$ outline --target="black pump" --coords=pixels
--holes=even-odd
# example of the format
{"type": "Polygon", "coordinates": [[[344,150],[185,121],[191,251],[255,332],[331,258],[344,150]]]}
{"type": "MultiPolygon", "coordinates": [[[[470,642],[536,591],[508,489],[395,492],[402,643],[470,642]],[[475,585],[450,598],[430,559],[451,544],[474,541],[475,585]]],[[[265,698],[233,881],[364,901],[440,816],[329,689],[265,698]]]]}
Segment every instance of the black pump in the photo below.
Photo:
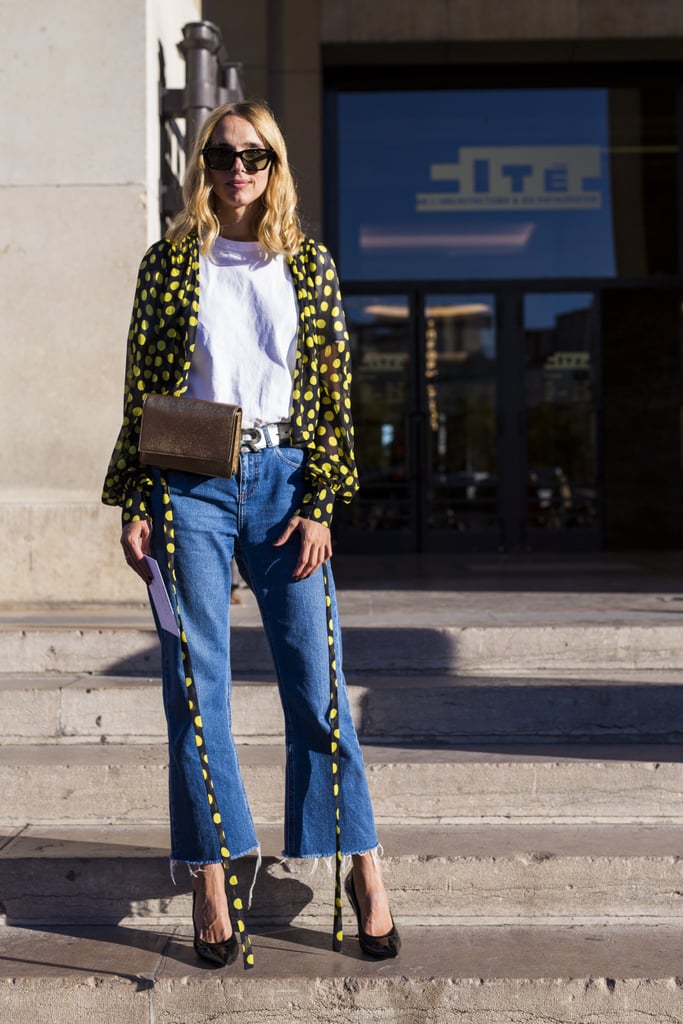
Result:
{"type": "Polygon", "coordinates": [[[193,900],[192,905],[194,936],[194,949],[198,956],[218,966],[228,966],[236,960],[239,952],[239,941],[235,933],[227,940],[215,943],[200,940],[195,918],[196,894],[193,890],[193,900]]]}
{"type": "Polygon", "coordinates": [[[384,936],[371,936],[364,932],[361,925],[361,916],[356,894],[352,870],[345,879],[345,891],[356,916],[358,925],[358,937],[361,948],[368,956],[380,959],[397,958],[401,945],[401,940],[392,917],[392,929],[384,936]]]}

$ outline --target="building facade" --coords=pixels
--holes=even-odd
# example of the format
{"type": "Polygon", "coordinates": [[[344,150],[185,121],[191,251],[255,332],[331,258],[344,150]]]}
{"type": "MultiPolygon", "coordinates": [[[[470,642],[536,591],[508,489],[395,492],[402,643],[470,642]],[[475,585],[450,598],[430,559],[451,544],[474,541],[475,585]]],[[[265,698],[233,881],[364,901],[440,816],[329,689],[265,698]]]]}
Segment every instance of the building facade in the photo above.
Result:
{"type": "Polygon", "coordinates": [[[0,66],[7,103],[0,175],[3,245],[5,395],[0,410],[5,445],[0,470],[0,553],[5,567],[0,602],[143,601],[142,589],[120,558],[118,515],[99,504],[102,477],[119,425],[126,331],[138,260],[160,231],[160,85],[182,89],[185,69],[177,48],[185,24],[204,18],[219,25],[229,59],[241,61],[246,92],[269,100],[287,136],[308,229],[331,246],[341,271],[353,350],[357,439],[362,485],[359,500],[336,515],[337,551],[621,550],[678,546],[681,536],[681,86],[683,10],[677,0],[513,0],[506,4],[475,0],[254,0],[243,6],[224,0],[79,0],[61,8],[42,0],[4,0],[0,66]]]}
{"type": "Polygon", "coordinates": [[[683,12],[678,4],[580,0],[570,2],[427,0],[423,3],[305,0],[254,3],[242,11],[220,1],[204,3],[204,15],[220,25],[228,48],[243,61],[247,92],[267,97],[285,128],[308,222],[337,255],[350,329],[355,375],[354,404],[362,487],[358,501],[337,516],[337,549],[402,551],[607,550],[678,546],[681,538],[681,304],[680,113],[683,12]]]}

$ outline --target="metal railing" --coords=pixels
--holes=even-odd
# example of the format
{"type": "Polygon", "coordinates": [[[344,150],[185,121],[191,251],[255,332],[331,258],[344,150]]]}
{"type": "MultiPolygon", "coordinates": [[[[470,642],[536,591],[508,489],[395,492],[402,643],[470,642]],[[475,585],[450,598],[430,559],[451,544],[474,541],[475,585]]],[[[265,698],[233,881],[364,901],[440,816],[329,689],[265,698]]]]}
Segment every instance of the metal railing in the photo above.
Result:
{"type": "Polygon", "coordinates": [[[182,205],[181,190],[186,160],[191,152],[201,125],[209,112],[219,104],[244,98],[241,64],[228,59],[220,30],[214,23],[207,21],[188,23],[183,28],[183,38],[177,46],[186,63],[186,83],[184,89],[167,89],[164,82],[163,61],[160,71],[161,164],[160,181],[160,212],[162,232],[182,205]]]}

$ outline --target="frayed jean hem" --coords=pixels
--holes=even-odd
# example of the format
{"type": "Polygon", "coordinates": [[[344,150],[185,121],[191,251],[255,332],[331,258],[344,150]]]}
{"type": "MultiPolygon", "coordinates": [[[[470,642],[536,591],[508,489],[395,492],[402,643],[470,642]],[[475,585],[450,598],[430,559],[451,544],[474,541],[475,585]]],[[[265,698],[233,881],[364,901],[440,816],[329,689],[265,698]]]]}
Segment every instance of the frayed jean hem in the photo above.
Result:
{"type": "MultiPolygon", "coordinates": [[[[321,855],[315,854],[292,857],[283,852],[278,864],[290,873],[299,876],[304,875],[311,877],[316,874],[321,864],[326,871],[331,876],[335,873],[336,855],[321,855]]],[[[378,859],[382,857],[384,852],[382,845],[379,843],[368,849],[354,851],[342,854],[342,875],[351,869],[352,857],[370,855],[378,859]]]]}
{"type": "MultiPolygon", "coordinates": [[[[200,862],[183,860],[170,857],[169,861],[170,873],[173,884],[177,885],[175,874],[177,865],[182,865],[186,866],[190,877],[195,878],[202,873],[202,869],[209,865],[224,863],[220,860],[206,861],[200,862]]],[[[250,849],[230,857],[231,862],[254,853],[256,854],[256,864],[252,881],[249,891],[247,909],[251,908],[254,889],[259,871],[262,863],[262,856],[260,844],[250,849]]]]}

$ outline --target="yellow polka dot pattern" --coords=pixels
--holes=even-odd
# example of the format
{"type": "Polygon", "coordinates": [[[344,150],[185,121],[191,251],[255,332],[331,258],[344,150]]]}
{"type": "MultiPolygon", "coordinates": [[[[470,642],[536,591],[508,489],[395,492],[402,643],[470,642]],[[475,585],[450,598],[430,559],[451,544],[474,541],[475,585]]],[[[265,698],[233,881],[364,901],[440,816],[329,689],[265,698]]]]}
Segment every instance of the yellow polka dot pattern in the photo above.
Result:
{"type": "Polygon", "coordinates": [[[330,732],[331,768],[331,781],[334,800],[336,853],[335,858],[335,883],[332,949],[336,952],[341,950],[343,938],[342,901],[342,869],[340,803],[339,799],[341,774],[340,769],[340,737],[338,707],[338,683],[334,634],[334,624],[331,612],[332,604],[327,567],[325,563],[323,567],[323,577],[326,607],[330,685],[330,703],[328,712],[330,732]]]}
{"type": "MultiPolygon", "coordinates": [[[[350,398],[351,378],[349,343],[336,270],[329,250],[309,238],[288,261],[296,292],[299,314],[298,337],[291,412],[292,444],[306,450],[304,470],[308,485],[298,514],[330,526],[336,499],[349,503],[358,488],[350,398]]],[[[123,421],[105,480],[102,497],[104,504],[121,506],[123,523],[150,517],[149,506],[152,481],[148,468],[139,464],[138,443],[143,400],[149,392],[182,395],[188,388],[188,375],[195,344],[200,288],[198,238],[191,234],[175,245],[165,239],[152,245],[141,261],[129,331],[123,421]]]]}
{"type": "Polygon", "coordinates": [[[223,828],[221,815],[211,775],[208,752],[206,747],[200,707],[193,674],[190,652],[182,621],[177,592],[173,538],[174,534],[172,504],[166,481],[162,475],[163,501],[166,511],[164,518],[164,531],[168,565],[172,583],[172,594],[180,632],[181,652],[185,675],[187,704],[189,708],[208,801],[219,844],[222,864],[226,878],[226,887],[232,907],[231,919],[239,934],[245,970],[254,967],[254,958],[250,937],[242,913],[243,905],[237,891],[238,879],[232,868],[228,844],[223,828]]]}

